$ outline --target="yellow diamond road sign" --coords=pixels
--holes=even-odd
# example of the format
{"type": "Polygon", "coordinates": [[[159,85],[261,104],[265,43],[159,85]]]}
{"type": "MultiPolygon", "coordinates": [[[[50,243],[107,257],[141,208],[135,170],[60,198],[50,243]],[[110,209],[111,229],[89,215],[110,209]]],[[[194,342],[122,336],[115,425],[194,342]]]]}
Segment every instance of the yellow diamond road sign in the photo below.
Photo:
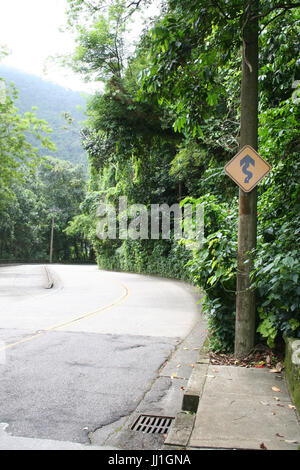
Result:
{"type": "Polygon", "coordinates": [[[268,174],[271,169],[271,167],[252,147],[247,145],[242,148],[227,164],[224,169],[226,174],[234,180],[243,191],[250,192],[258,183],[262,178],[268,174]]]}

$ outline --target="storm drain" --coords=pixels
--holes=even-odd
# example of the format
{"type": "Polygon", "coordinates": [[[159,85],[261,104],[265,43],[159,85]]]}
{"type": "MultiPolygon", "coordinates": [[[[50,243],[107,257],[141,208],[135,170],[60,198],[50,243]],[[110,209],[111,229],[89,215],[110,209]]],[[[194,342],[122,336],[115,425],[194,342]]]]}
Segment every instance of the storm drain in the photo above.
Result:
{"type": "Polygon", "coordinates": [[[169,430],[174,419],[174,417],[159,416],[151,415],[140,415],[134,423],[131,428],[131,429],[135,431],[139,431],[145,433],[151,433],[166,434],[169,430]]]}

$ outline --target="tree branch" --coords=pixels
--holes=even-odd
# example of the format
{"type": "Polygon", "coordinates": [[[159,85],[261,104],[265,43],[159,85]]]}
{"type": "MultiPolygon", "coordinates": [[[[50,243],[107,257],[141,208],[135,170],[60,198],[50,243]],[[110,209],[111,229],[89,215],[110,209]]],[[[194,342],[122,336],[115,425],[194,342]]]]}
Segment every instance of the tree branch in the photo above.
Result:
{"type": "Polygon", "coordinates": [[[128,4],[126,8],[132,8],[130,7],[134,6],[136,10],[139,7],[143,0],[138,0],[136,1],[132,1],[129,5],[128,4]]]}
{"type": "Polygon", "coordinates": [[[285,14],[286,12],[286,10],[284,10],[282,11],[268,21],[264,24],[263,29],[262,27],[259,31],[260,34],[268,25],[279,17],[285,14]]]}
{"type": "Polygon", "coordinates": [[[251,20],[253,19],[262,18],[268,15],[274,11],[275,10],[280,9],[284,10],[283,14],[284,13],[289,10],[300,7],[300,2],[295,3],[297,4],[279,4],[274,6],[265,12],[258,15],[256,15],[250,18],[251,20]]]}
{"type": "Polygon", "coordinates": [[[220,5],[218,0],[213,0],[213,2],[215,5],[219,10],[224,17],[225,18],[229,20],[231,19],[230,16],[228,16],[220,5]]]}
{"type": "Polygon", "coordinates": [[[251,16],[251,8],[253,0],[249,0],[248,9],[247,7],[246,17],[244,22],[242,26],[242,34],[241,34],[243,46],[243,55],[245,62],[247,65],[250,71],[251,73],[252,71],[252,66],[250,62],[248,61],[246,53],[247,43],[244,33],[245,33],[245,29],[247,25],[250,20],[251,16]]]}

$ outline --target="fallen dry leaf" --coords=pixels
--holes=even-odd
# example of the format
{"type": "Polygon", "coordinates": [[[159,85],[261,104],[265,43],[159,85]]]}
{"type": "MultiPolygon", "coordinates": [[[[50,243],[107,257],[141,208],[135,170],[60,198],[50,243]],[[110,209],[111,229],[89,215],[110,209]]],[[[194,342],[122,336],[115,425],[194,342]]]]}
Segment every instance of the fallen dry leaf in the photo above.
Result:
{"type": "Polygon", "coordinates": [[[260,449],[265,450],[267,450],[267,448],[264,444],[263,441],[260,445],[260,449]]]}
{"type": "Polygon", "coordinates": [[[289,404],[288,407],[291,409],[295,409],[297,408],[293,405],[289,404]]]}
{"type": "Polygon", "coordinates": [[[190,364],[189,366],[193,368],[195,367],[194,364],[190,364]]]}
{"type": "Polygon", "coordinates": [[[276,413],[274,412],[272,412],[272,415],[276,415],[276,413]]]}
{"type": "Polygon", "coordinates": [[[278,433],[276,433],[276,436],[283,438],[284,436],[278,433]]]}
{"type": "Polygon", "coordinates": [[[272,386],[272,390],[276,392],[280,392],[280,389],[274,386],[273,388],[272,386]]]}
{"type": "Polygon", "coordinates": [[[272,397],[277,401],[281,400],[277,397],[272,397]]]}
{"type": "Polygon", "coordinates": [[[273,373],[277,373],[281,372],[278,370],[273,368],[272,370],[271,368],[269,372],[273,373]]]}
{"type": "Polygon", "coordinates": [[[238,359],[232,354],[222,354],[214,353],[210,351],[209,354],[210,360],[212,364],[227,365],[233,365],[241,367],[266,367],[275,369],[278,363],[278,370],[282,365],[283,363],[281,355],[276,354],[266,346],[258,345],[251,353],[243,357],[238,359]]]}

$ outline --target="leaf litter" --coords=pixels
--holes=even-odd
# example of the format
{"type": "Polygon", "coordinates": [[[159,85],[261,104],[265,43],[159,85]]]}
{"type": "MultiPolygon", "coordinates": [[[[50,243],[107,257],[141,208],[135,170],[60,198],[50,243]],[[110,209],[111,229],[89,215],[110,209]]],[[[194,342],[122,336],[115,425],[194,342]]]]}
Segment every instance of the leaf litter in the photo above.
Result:
{"type": "Polygon", "coordinates": [[[210,363],[213,365],[232,365],[240,367],[251,368],[267,368],[272,373],[280,373],[284,368],[283,361],[283,357],[282,353],[275,352],[265,345],[257,345],[249,354],[239,358],[237,358],[232,354],[218,353],[210,351],[208,354],[209,355],[210,363]]]}

